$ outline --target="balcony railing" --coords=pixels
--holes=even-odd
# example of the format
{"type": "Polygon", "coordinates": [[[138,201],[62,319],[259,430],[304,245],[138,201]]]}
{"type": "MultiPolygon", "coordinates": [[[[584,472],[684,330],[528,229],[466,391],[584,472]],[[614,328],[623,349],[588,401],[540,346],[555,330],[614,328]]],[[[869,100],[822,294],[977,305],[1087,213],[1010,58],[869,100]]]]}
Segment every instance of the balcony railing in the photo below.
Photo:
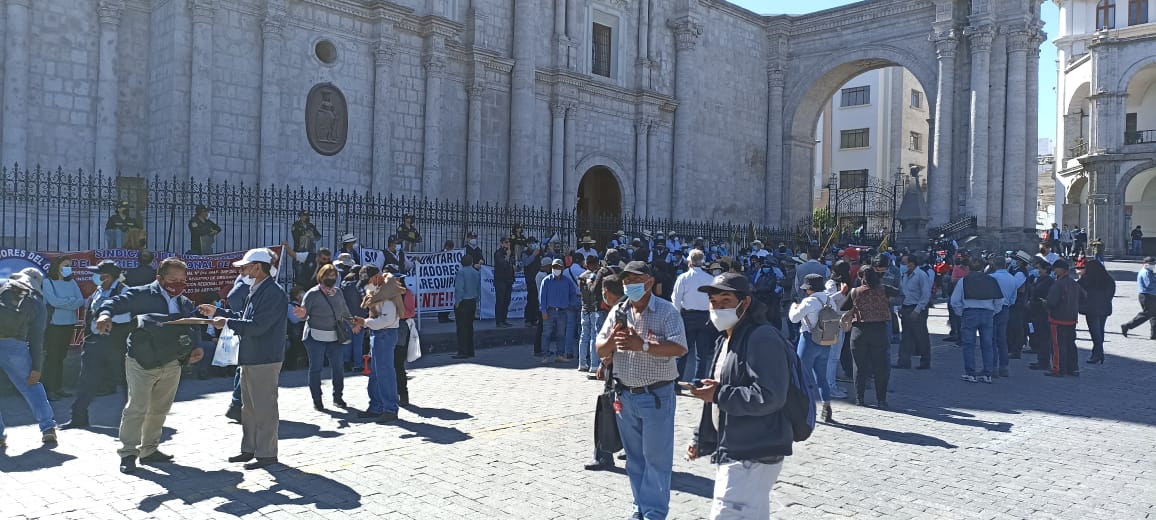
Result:
{"type": "Polygon", "coordinates": [[[1073,141],[1069,148],[1070,153],[1069,157],[1078,157],[1086,155],[1088,148],[1088,144],[1086,140],[1081,137],[1073,141]]]}
{"type": "Polygon", "coordinates": [[[1138,130],[1140,131],[1125,132],[1125,144],[1129,145],[1133,144],[1152,143],[1156,142],[1156,130],[1138,130]]]}

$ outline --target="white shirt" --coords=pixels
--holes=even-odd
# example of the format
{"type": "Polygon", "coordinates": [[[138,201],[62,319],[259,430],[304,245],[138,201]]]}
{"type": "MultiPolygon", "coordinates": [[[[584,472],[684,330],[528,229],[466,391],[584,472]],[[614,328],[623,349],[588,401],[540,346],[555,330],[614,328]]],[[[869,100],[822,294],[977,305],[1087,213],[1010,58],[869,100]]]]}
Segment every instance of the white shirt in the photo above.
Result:
{"type": "Polygon", "coordinates": [[[161,294],[166,300],[168,304],[168,310],[169,314],[180,314],[179,300],[178,299],[179,295],[176,297],[172,296],[161,286],[161,294]]]}
{"type": "Polygon", "coordinates": [[[399,324],[398,313],[396,308],[392,301],[387,300],[382,302],[378,306],[378,317],[365,319],[365,326],[374,331],[393,328],[394,329],[398,328],[399,324]]]}
{"type": "Polygon", "coordinates": [[[700,267],[693,267],[686,272],[678,276],[674,284],[672,302],[675,308],[680,311],[686,310],[709,311],[709,299],[708,294],[698,291],[699,287],[712,284],[715,277],[700,267]]]}
{"type": "Polygon", "coordinates": [[[800,302],[792,304],[789,310],[789,318],[792,323],[800,323],[802,332],[812,332],[812,326],[817,325],[819,313],[829,301],[833,305],[831,297],[825,293],[821,292],[816,292],[806,297],[800,302]]]}

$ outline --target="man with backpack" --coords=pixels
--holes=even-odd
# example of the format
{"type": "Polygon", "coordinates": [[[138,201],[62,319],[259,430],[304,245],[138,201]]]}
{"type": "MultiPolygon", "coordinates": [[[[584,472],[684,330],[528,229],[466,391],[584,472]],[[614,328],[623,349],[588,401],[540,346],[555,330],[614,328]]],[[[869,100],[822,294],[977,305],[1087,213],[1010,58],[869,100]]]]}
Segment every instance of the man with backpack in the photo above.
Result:
{"type": "Polygon", "coordinates": [[[792,304],[789,313],[789,319],[794,323],[801,323],[801,334],[798,342],[797,353],[805,369],[812,370],[817,382],[822,405],[823,421],[833,423],[830,401],[830,385],[826,374],[831,348],[839,339],[841,315],[835,308],[832,297],[825,292],[825,279],[820,275],[812,274],[806,276],[801,289],[808,295],[800,302],[792,304]]]}
{"type": "MultiPolygon", "coordinates": [[[[796,426],[807,428],[814,423],[794,424],[789,411],[792,393],[792,368],[800,365],[783,335],[764,322],[765,315],[752,299],[750,281],[741,274],[727,273],[715,278],[712,283],[698,289],[709,294],[711,323],[722,332],[710,372],[712,378],[701,380],[701,386],[690,390],[694,396],[704,401],[703,411],[691,445],[687,448],[687,458],[692,460],[709,455],[717,468],[710,518],[770,518],[770,493],[782,469],[784,457],[792,454],[792,443],[801,436],[796,434],[796,426]]],[[[810,419],[814,416],[814,403],[804,396],[810,409],[810,419]]]]}
{"type": "MultiPolygon", "coordinates": [[[[42,433],[42,443],[54,445],[57,441],[55,418],[44,387],[40,382],[44,335],[47,319],[47,309],[40,294],[43,275],[34,268],[28,268],[12,275],[8,281],[0,286],[0,365],[12,384],[27,402],[42,433]]],[[[6,436],[2,419],[0,417],[0,450],[6,449],[6,436]]]]}

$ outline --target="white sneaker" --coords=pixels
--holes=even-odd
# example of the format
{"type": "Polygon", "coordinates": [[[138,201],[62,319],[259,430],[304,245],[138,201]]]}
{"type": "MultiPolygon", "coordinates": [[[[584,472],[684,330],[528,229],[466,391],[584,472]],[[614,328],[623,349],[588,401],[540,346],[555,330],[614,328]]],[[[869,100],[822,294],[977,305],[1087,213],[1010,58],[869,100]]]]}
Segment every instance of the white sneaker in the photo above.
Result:
{"type": "Polygon", "coordinates": [[[966,382],[974,383],[978,382],[977,376],[965,374],[961,376],[961,379],[966,382]]]}

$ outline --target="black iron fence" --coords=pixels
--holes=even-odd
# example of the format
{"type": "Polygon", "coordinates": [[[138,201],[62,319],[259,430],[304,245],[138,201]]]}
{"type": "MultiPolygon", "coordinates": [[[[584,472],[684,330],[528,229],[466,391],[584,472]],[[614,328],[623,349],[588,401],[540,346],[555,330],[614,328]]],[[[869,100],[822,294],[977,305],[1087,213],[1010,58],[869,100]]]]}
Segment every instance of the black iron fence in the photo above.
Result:
{"type": "MultiPolygon", "coordinates": [[[[395,233],[404,216],[411,213],[424,240],[413,249],[424,251],[439,251],[447,239],[462,247],[468,230],[476,233],[488,260],[502,237],[508,236],[515,225],[522,224],[526,236],[547,237],[557,234],[565,245],[575,248],[579,235],[589,230],[603,250],[609,237],[619,230],[634,238],[647,233],[675,233],[685,242],[699,236],[737,252],[757,237],[770,247],[782,242],[797,248],[813,242],[826,243],[831,231],[814,229],[810,218],[780,227],[757,226],[752,223],[642,218],[632,215],[589,215],[524,206],[504,206],[482,201],[429,200],[377,193],[284,186],[259,186],[223,181],[102,175],[76,170],[14,167],[0,169],[0,246],[42,251],[68,251],[120,247],[106,239],[105,225],[119,203],[127,201],[130,215],[147,236],[145,249],[180,252],[191,250],[188,224],[199,204],[211,208],[211,219],[222,228],[213,245],[214,252],[238,251],[257,246],[292,242],[291,227],[301,210],[307,210],[321,233],[320,245],[333,247],[343,233],[354,233],[365,247],[384,248],[388,237],[395,233]]],[[[839,241],[877,242],[883,235],[840,237],[839,241]]]]}

